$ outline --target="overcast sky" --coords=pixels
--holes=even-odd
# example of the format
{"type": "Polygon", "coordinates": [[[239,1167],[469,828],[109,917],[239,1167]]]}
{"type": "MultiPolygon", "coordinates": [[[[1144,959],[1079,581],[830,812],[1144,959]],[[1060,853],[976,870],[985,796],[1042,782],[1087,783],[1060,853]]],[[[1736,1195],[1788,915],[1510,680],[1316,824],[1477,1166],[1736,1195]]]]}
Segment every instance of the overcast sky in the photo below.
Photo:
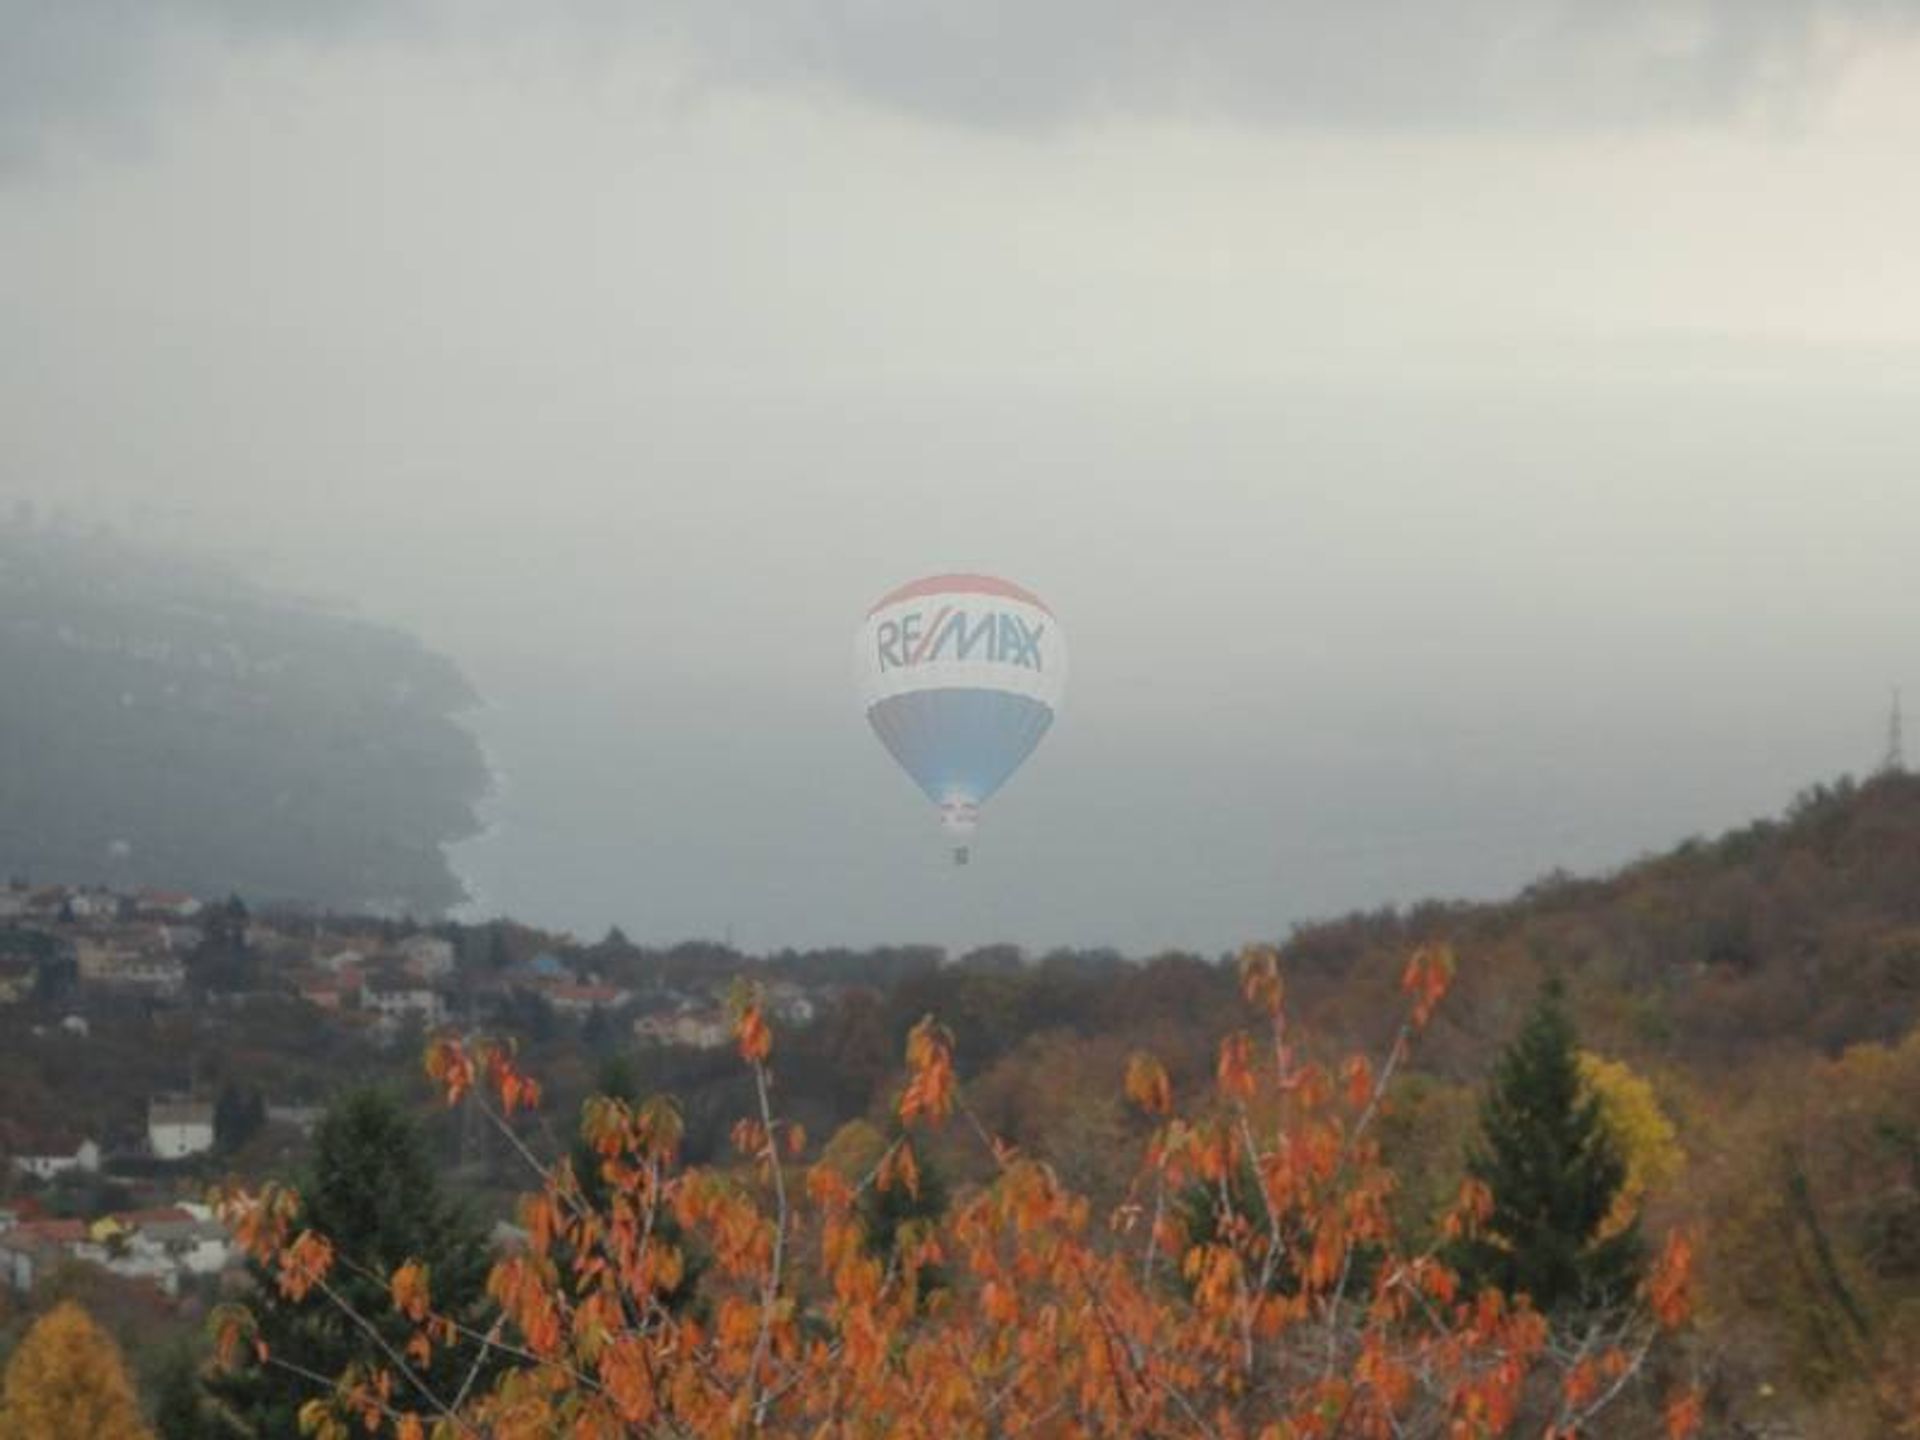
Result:
{"type": "Polygon", "coordinates": [[[748,947],[885,939],[1222,947],[1309,916],[1429,894],[1499,895],[1558,865],[1593,869],[1781,807],[1798,787],[1878,758],[1890,686],[1920,690],[1920,5],[1894,0],[1472,0],[1311,6],[1271,0],[1073,0],[296,4],[289,0],[0,0],[0,489],[237,554],[260,574],[410,627],[461,662],[493,704],[473,720],[506,777],[491,836],[460,853],[485,907],[595,933],[612,920],[647,938],[729,934],[748,947]],[[929,808],[865,731],[847,668],[849,637],[870,601],[904,578],[952,566],[1008,574],[1049,599],[1074,642],[1074,683],[1055,733],[987,812],[971,869],[950,870],[929,808]]]}

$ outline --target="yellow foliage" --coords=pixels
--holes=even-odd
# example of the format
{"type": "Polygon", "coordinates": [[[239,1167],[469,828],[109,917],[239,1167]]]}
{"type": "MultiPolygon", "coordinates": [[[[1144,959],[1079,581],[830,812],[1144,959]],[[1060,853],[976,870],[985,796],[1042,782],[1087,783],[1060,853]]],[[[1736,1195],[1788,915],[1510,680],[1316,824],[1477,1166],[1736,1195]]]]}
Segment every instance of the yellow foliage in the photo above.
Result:
{"type": "Polygon", "coordinates": [[[828,1141],[821,1154],[820,1161],[850,1183],[858,1184],[875,1168],[888,1148],[888,1142],[879,1130],[867,1121],[856,1119],[841,1126],[828,1141]]]}
{"type": "Polygon", "coordinates": [[[1613,1235],[1635,1218],[1647,1194],[1671,1183],[1685,1166],[1686,1156],[1678,1141],[1676,1129],[1662,1108],[1652,1084],[1625,1063],[1582,1050],[1578,1059],[1583,1086],[1600,1101],[1601,1115],[1626,1167],[1625,1180],[1601,1233],[1613,1235]]]}
{"type": "Polygon", "coordinates": [[[8,1363],[0,1409],[0,1440],[53,1440],[57,1437],[87,1437],[91,1440],[150,1440],[151,1434],[142,1421],[139,1406],[117,1345],[79,1305],[67,1300],[46,1313],[30,1329],[8,1363]]]}

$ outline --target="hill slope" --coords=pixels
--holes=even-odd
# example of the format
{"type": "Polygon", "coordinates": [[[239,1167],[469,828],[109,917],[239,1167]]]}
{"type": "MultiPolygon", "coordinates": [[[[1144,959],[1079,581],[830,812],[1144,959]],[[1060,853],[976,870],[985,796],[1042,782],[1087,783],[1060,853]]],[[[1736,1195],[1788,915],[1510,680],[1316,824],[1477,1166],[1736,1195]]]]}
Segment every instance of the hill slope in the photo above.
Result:
{"type": "Polygon", "coordinates": [[[1376,989],[1351,983],[1364,975],[1384,983],[1411,944],[1443,938],[1457,945],[1463,959],[1460,990],[1450,1008],[1463,1050],[1484,1053],[1487,1043],[1505,1034],[1544,973],[1558,973],[1572,987],[1587,1026],[1610,1047],[1715,1067],[1779,1046],[1832,1054],[1856,1042],[1897,1040],[1920,1022],[1920,776],[1884,773],[1861,784],[1846,780],[1805,790],[1785,813],[1710,841],[1694,840],[1596,879],[1552,874],[1510,901],[1486,904],[1432,903],[1303,927],[1285,944],[1291,965],[1326,1006],[1338,1028],[1371,1029],[1364,1015],[1339,1013],[1376,989]]]}
{"type": "Polygon", "coordinates": [[[16,520],[0,531],[0,874],[72,881],[106,881],[362,910],[438,913],[463,897],[442,847],[475,829],[473,806],[489,779],[475,741],[452,718],[476,699],[455,667],[402,634],[271,596],[214,567],[168,558],[97,533],[85,534],[16,520]]]}

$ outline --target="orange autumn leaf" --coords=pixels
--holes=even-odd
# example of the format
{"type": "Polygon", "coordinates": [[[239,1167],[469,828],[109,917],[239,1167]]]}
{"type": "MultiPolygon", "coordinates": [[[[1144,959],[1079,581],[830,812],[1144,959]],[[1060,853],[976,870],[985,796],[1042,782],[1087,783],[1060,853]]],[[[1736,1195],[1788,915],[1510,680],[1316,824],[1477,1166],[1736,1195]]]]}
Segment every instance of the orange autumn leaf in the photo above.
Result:
{"type": "Polygon", "coordinates": [[[1269,947],[1250,947],[1241,954],[1240,965],[1242,992],[1250,1005],[1269,1018],[1279,1015],[1285,986],[1279,972],[1279,953],[1269,947]]]}
{"type": "Polygon", "coordinates": [[[1450,946],[1442,944],[1429,944],[1417,948],[1407,962],[1401,976],[1401,990],[1415,999],[1411,1020],[1415,1028],[1423,1028],[1450,987],[1457,968],[1456,958],[1450,946]]]}
{"type": "Polygon", "coordinates": [[[1126,1068],[1124,1086],[1128,1099],[1150,1114],[1163,1115],[1171,1113],[1172,1107],[1171,1083],[1164,1067],[1155,1057],[1144,1052],[1134,1052],[1129,1058],[1126,1068]]]}
{"type": "Polygon", "coordinates": [[[745,1006],[735,1021],[734,1032],[741,1058],[751,1065],[763,1064],[773,1049],[771,1032],[758,1003],[745,1006]]]}
{"type": "Polygon", "coordinates": [[[1256,1084],[1252,1069],[1252,1042],[1244,1032],[1238,1032],[1227,1037],[1221,1044],[1216,1069],[1216,1078],[1221,1094],[1228,1099],[1243,1102],[1252,1099],[1256,1091],[1256,1084]]]}
{"type": "Polygon", "coordinates": [[[1671,1329],[1683,1324],[1691,1313],[1693,1252],[1692,1239],[1682,1232],[1676,1231],[1667,1236],[1664,1246],[1649,1274],[1644,1287],[1655,1317],[1663,1327],[1671,1329]]]}
{"type": "Polygon", "coordinates": [[[898,1113],[903,1124],[910,1125],[922,1117],[936,1124],[948,1117],[953,1108],[955,1087],[950,1034],[929,1016],[917,1023],[909,1035],[906,1054],[909,1079],[900,1101],[898,1113]]]}
{"type": "Polygon", "coordinates": [[[398,1311],[416,1323],[423,1319],[430,1305],[427,1268],[418,1261],[410,1260],[394,1270],[390,1280],[390,1293],[393,1304],[398,1311]]]}
{"type": "Polygon", "coordinates": [[[1704,1416],[1704,1400],[1699,1390],[1689,1389],[1672,1399],[1663,1411],[1663,1423],[1667,1440],[1688,1440],[1699,1432],[1704,1416]]]}

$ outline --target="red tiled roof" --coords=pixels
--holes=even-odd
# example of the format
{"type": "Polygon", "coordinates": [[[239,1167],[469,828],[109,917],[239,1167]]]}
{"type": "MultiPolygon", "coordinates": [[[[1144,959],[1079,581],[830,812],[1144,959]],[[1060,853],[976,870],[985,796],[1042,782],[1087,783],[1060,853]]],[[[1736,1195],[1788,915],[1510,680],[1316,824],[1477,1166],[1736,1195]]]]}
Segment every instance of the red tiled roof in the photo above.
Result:
{"type": "Polygon", "coordinates": [[[545,992],[550,998],[576,1001],[581,1003],[606,1004],[618,999],[622,993],[614,986],[556,983],[545,987],[545,992]]]}
{"type": "Polygon", "coordinates": [[[77,1219],[54,1219],[21,1222],[5,1234],[53,1244],[67,1244],[85,1241],[89,1235],[87,1222],[77,1219]]]}
{"type": "Polygon", "coordinates": [[[109,1217],[126,1226],[136,1226],[152,1224],[193,1223],[195,1217],[185,1209],[175,1206],[170,1207],[122,1212],[109,1217]]]}

